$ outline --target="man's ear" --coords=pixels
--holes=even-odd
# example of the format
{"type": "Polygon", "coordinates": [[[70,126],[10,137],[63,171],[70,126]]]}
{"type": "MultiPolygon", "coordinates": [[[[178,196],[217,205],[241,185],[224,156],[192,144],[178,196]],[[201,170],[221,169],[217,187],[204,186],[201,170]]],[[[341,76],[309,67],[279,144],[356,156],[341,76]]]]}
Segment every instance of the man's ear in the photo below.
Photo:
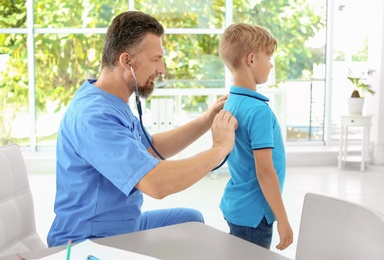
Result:
{"type": "Polygon", "coordinates": [[[131,61],[132,57],[129,53],[125,52],[124,52],[120,54],[119,59],[119,63],[123,66],[128,66],[126,65],[132,66],[131,61]]]}

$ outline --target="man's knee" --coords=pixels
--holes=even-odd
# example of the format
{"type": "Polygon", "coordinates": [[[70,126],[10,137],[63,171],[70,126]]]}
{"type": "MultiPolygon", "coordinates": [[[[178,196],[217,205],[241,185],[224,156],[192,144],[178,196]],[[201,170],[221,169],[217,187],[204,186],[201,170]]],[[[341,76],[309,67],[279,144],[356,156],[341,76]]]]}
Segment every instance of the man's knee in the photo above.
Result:
{"type": "Polygon", "coordinates": [[[185,213],[188,215],[189,221],[194,222],[199,222],[204,223],[204,218],[201,212],[195,209],[184,209],[188,212],[185,213]]]}

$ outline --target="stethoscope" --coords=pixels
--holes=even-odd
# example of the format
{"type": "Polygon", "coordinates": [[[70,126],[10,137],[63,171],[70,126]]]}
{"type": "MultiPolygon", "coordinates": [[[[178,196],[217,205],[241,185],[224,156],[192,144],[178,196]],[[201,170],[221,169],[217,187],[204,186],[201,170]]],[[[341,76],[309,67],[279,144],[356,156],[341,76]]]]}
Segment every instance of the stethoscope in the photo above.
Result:
{"type": "MultiPolygon", "coordinates": [[[[142,115],[142,110],[141,101],[139,95],[137,82],[135,74],[133,69],[131,65],[130,67],[131,71],[134,80],[135,88],[135,94],[136,104],[138,112],[140,125],[145,136],[145,137],[153,150],[156,154],[161,160],[165,160],[165,159],[157,150],[152,143],[147,133],[143,124],[142,115]]],[[[213,169],[210,171],[214,171],[220,168],[226,162],[229,155],[229,153],[219,165],[218,165],[213,169]]]]}

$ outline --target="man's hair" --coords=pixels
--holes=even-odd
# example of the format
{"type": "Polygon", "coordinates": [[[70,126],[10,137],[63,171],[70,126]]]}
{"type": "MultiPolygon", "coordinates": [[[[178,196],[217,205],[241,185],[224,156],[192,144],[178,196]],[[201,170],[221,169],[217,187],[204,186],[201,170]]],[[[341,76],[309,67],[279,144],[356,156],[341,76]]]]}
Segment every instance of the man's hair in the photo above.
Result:
{"type": "Polygon", "coordinates": [[[133,56],[140,52],[140,46],[145,36],[151,33],[156,35],[162,37],[164,33],[164,28],[155,18],[147,14],[137,11],[127,11],[116,16],[109,27],[106,34],[102,55],[102,68],[107,67],[111,69],[113,68],[120,54],[124,52],[127,52],[133,56]]]}
{"type": "Polygon", "coordinates": [[[251,25],[244,23],[237,23],[229,26],[224,32],[221,39],[219,47],[219,52],[220,56],[230,71],[239,67],[241,59],[246,55],[252,52],[256,53],[263,52],[271,56],[277,47],[277,41],[268,31],[263,28],[259,26],[251,25]]]}

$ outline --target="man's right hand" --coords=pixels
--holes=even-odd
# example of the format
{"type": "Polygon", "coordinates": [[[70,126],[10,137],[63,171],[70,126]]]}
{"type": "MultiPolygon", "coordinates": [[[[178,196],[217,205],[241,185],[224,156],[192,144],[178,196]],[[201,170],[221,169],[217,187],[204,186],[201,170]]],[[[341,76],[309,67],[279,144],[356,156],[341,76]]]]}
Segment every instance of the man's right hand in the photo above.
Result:
{"type": "Polygon", "coordinates": [[[231,152],[234,146],[235,136],[235,130],[237,129],[238,125],[237,119],[233,116],[230,112],[223,109],[215,116],[211,129],[212,131],[212,137],[213,143],[212,147],[217,147],[224,150],[228,154],[231,152]]]}
{"type": "Polygon", "coordinates": [[[213,143],[212,148],[208,149],[188,158],[179,160],[162,160],[153,168],[139,181],[135,187],[147,195],[157,199],[161,199],[169,195],[183,190],[189,187],[201,179],[231,152],[234,146],[235,134],[238,124],[236,119],[229,111],[221,110],[215,117],[211,126],[213,143]]]}

